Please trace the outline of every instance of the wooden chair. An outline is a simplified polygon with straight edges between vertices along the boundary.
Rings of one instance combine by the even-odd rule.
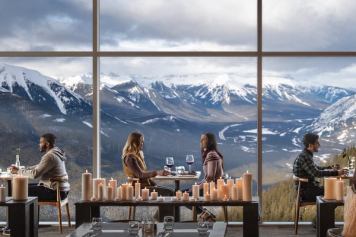
[[[300,216],[300,208],[303,207],[311,205],[315,205],[315,202],[305,202],[301,200],[301,187],[302,183],[308,183],[308,179],[304,178],[300,178],[296,176],[293,176],[293,180],[298,183],[297,193],[296,197],[295,208],[294,225],[295,229],[295,234],[298,234],[298,227]]]
[[[136,210],[136,206],[129,206],[129,220],[134,220],[135,218]],[[128,177],[127,178],[128,183],[134,183],[139,181],[139,179],[138,178]]]
[[[61,200],[59,185],[59,184],[57,181],[56,188],[57,186],[56,193],[56,200],[50,201],[44,201],[38,202],[38,218],[40,214],[40,206],[50,206],[57,207],[58,211],[58,217],[60,233],[63,233],[62,224],[62,212],[61,208],[64,206],[66,206],[66,210],[67,214],[68,222],[69,227],[71,227],[71,223],[69,206],[68,197],[64,198],[66,199]]]

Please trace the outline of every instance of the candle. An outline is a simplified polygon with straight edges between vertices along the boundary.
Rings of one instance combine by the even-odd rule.
[[[336,194],[335,190],[336,182],[336,178],[324,178],[324,185],[325,189],[324,194],[324,199],[328,200],[335,199],[336,199],[335,192]]]
[[[188,192],[184,192],[182,197],[182,201],[189,201],[189,193]]]
[[[237,189],[237,200],[241,201],[242,199],[243,201],[243,195],[242,184],[242,180],[241,178],[237,178],[236,180],[236,184],[235,185]]]
[[[216,186],[214,181],[211,181],[209,184],[209,189],[210,193],[209,191],[210,195],[212,191]]]
[[[217,201],[218,199],[218,190],[216,188],[212,188],[214,189],[210,190],[211,196],[212,197],[210,197],[212,201]]]
[[[220,178],[217,180],[217,188],[218,196],[218,200],[223,200],[224,195],[223,192],[223,185],[225,184],[224,179]]]
[[[203,185],[203,192],[204,194],[209,193],[210,193],[209,188],[209,183],[208,182],[204,182]]]
[[[221,195],[222,199],[219,200],[224,200],[225,198],[229,199],[229,192],[230,194],[229,190],[229,186],[226,184],[224,184],[221,189]]]
[[[177,201],[181,200],[182,196],[182,192],[179,190],[177,191],[176,192],[176,200],[179,200]]]
[[[227,196],[228,195],[224,195],[223,201],[228,201],[229,200]]]
[[[231,198],[232,193],[232,189],[234,185],[234,180],[232,179],[228,179],[227,181],[228,191],[228,195],[227,193],[229,199],[230,198]]]
[[[151,200],[157,200],[158,196],[158,191],[157,193],[154,189],[152,193],[151,191]]]
[[[210,196],[209,192],[206,192],[204,196],[204,200],[206,201],[210,201]]]
[[[247,171],[247,172],[243,174],[242,183],[242,185],[243,201],[252,201],[252,174]]]
[[[104,185],[101,183],[100,182],[98,189],[98,198],[95,200],[103,201],[104,199]]]
[[[92,174],[87,171],[89,170],[86,170],[85,173],[82,174],[82,200],[85,201],[89,201],[91,198],[93,194],[92,193]]]
[[[106,179],[102,178],[95,178],[97,179],[93,179],[93,199],[95,200],[99,199],[99,186],[100,184],[105,185],[106,183]]]
[[[128,184],[127,189],[127,193],[126,200],[131,201],[133,200],[134,194],[134,187],[130,184]]]
[[[112,201],[114,198],[114,190],[112,186],[108,186],[107,189],[107,199],[108,201]]]
[[[127,183],[123,184],[121,186],[121,200],[126,201],[127,199],[128,188],[129,184]]]
[[[336,185],[335,192],[336,200],[341,201],[343,200],[344,196],[344,181],[340,179],[336,181]]]
[[[145,188],[141,190],[142,194],[142,200],[145,201],[149,200],[149,189]]]
[[[15,175],[17,176],[13,176],[12,181],[12,196],[13,200],[18,201],[20,201],[27,200],[28,196],[28,178],[25,176],[19,175]]]
[[[6,189],[2,184],[0,187],[0,203],[6,202]]]
[[[117,185],[117,180],[116,180],[112,178],[111,179],[110,181],[109,179],[108,186],[111,186],[113,190],[113,198],[116,197]]]
[[[141,184],[138,182],[136,182],[135,185],[135,197],[136,199],[140,197],[141,195],[140,191],[141,193]]]
[[[116,196],[116,200],[118,201],[122,200],[122,194],[121,187],[120,185],[117,189]]]
[[[238,199],[238,190],[236,185],[235,185],[232,187],[231,198],[233,201],[237,201]]]
[[[199,185],[198,185],[195,183],[192,187],[192,193],[193,199],[198,200],[199,200]]]
[[[158,196],[158,201],[161,201],[159,202],[163,201],[163,197],[161,195],[159,198]]]

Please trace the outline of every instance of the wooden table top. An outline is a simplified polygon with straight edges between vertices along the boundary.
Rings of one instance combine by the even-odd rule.
[[[201,175],[201,171],[196,171],[196,175],[175,175],[161,176],[157,176],[151,179],[160,180],[197,180],[199,179]]]

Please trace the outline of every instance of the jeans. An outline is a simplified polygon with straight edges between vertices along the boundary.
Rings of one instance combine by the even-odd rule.
[[[39,186],[38,184],[29,184],[28,187],[28,195],[38,197],[38,201],[56,201],[57,199],[57,191],[43,186]],[[60,195],[61,199],[62,200],[66,198],[68,194],[68,192],[60,191]]]

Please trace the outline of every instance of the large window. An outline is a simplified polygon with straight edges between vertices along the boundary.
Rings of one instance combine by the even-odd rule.
[[[235,177],[241,176],[246,169],[254,173],[254,194],[260,197],[263,221],[290,221],[293,209],[283,209],[283,205],[292,207],[294,186],[290,183],[292,161],[301,149],[301,139],[304,132],[315,131],[322,135],[322,146],[317,161],[322,164],[351,144],[355,137],[355,115],[353,102],[355,91],[355,21],[353,15],[356,5],[353,0],[331,1],[282,1],[262,0],[182,1],[122,0],[34,1],[6,0],[0,2],[0,97],[2,101],[0,111],[1,142],[7,144],[0,149],[5,158],[0,161],[0,169],[13,163],[14,149],[21,146],[25,164],[32,164],[38,160],[37,139],[41,133],[51,131],[58,135],[58,144],[64,148],[69,158],[68,167],[72,182],[72,201],[78,200],[80,193],[79,175],[86,168],[93,171],[95,176],[115,177],[124,180],[120,158],[123,145],[129,132],[136,130],[143,132],[146,138],[145,150],[148,166],[152,169],[162,168],[165,156],[173,156],[177,164],[184,164],[185,154],[194,154],[196,158],[195,168],[200,169],[199,139],[201,132],[212,131],[217,136],[220,149],[225,156],[226,172]],[[230,212],[231,216],[240,216]]]

